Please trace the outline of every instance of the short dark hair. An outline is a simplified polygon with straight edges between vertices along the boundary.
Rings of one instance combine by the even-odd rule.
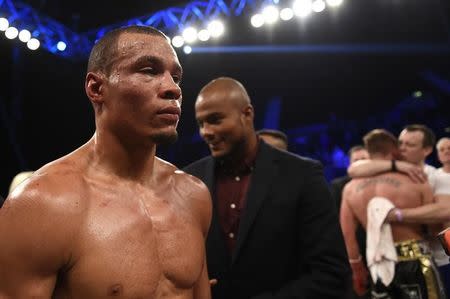
[[[366,150],[366,148],[362,145],[357,145],[353,146],[348,150],[347,155],[350,157],[354,152],[362,150]]]
[[[118,47],[117,43],[119,38],[121,34],[126,33],[139,33],[158,36],[168,39],[166,35],[157,29],[153,27],[149,26],[143,26],[133,25],[131,26],[123,27],[112,30],[108,32],[100,39],[97,42],[92,49],[89,57],[87,71],[89,72],[100,71],[109,76],[113,63],[113,58],[116,56]]]
[[[363,138],[364,144],[366,148],[370,155],[377,154],[381,154],[386,155],[391,153],[395,153],[395,151],[398,147],[398,141],[396,137],[392,134],[386,130],[382,129],[375,129],[367,133]]]
[[[423,133],[423,143],[422,145],[425,149],[425,147],[429,147],[433,148],[435,144],[436,140],[436,138],[434,132],[428,127],[424,125],[420,124],[411,124],[413,125],[408,125],[403,128],[408,132],[414,132],[419,131]]]
[[[288,138],[286,134],[278,130],[270,129],[262,129],[257,131],[256,132],[257,136],[264,135],[268,135],[277,138],[281,139],[287,146],[288,144]]]

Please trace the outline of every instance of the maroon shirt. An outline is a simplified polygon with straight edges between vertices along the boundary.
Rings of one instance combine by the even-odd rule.
[[[255,160],[258,146],[254,152],[244,159],[244,162],[236,164],[221,160],[217,161],[216,176],[216,191],[217,208],[220,226],[221,226],[225,241],[230,254],[231,255],[234,249],[239,228],[240,220],[244,212],[246,201],[246,197]]]

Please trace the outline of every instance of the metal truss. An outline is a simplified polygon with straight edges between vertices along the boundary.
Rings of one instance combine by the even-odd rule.
[[[52,53],[65,57],[76,57],[85,52],[86,48],[91,47],[92,43],[86,36],[72,31],[60,23],[45,16],[34,10],[34,8],[19,1],[5,0],[0,0],[0,16],[8,19],[10,26],[14,26],[19,30],[26,29],[30,31],[33,37],[37,38],[41,42],[41,47]],[[68,46],[65,51],[58,51],[56,46],[59,41],[64,41]]]
[[[20,30],[26,29],[31,32],[33,37],[37,38],[41,42],[41,47],[54,54],[69,58],[85,58],[88,54],[94,43],[108,31],[113,28],[129,25],[146,25],[155,27],[163,31],[168,34],[176,34],[185,27],[189,25],[205,25],[210,21],[218,18],[223,19],[238,16],[258,10],[263,4],[270,3],[274,3],[274,0],[215,0],[193,1],[187,4],[183,7],[174,7],[162,10],[150,15],[130,19],[124,22],[110,25],[83,33],[78,33],[69,29],[60,23],[45,16],[36,11],[30,6],[25,4],[20,1],[4,0],[0,0],[0,17],[6,17],[11,25]],[[66,51],[59,51],[56,46],[59,41],[64,41],[67,45]]]

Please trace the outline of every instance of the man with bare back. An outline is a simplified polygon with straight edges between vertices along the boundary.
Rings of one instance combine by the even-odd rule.
[[[353,282],[355,291],[360,295],[365,293],[367,289],[368,273],[361,259],[361,254],[355,236],[355,232],[358,222],[367,230],[367,212],[369,201],[376,197],[382,197],[390,200],[395,207],[402,208],[414,208],[432,202],[433,198],[432,190],[428,183],[420,184],[414,184],[408,176],[397,172],[389,172],[373,176],[354,179],[344,187],[343,200],[341,208],[340,219],[349,258],[353,273]],[[429,249],[423,239],[423,231],[420,224],[391,223],[393,240],[396,248],[398,261],[395,270],[394,280],[388,286],[384,286],[379,282],[375,282],[369,298],[429,298],[441,298],[438,294],[438,275],[433,268]],[[385,130],[377,129],[368,133],[363,139],[371,159],[378,160],[391,160],[397,157],[397,139]]]
[[[0,212],[0,298],[143,298],[150,299],[171,298],[175,299],[210,298],[210,290],[206,268],[204,243],[211,217],[210,197],[206,187],[197,179],[180,171],[174,166],[156,157],[155,152],[157,144],[176,141],[182,96],[180,86],[182,71],[177,56],[164,34],[151,27],[131,26],[109,32],[95,45],[90,55],[85,85],[86,92],[94,108],[95,113],[96,133],[87,143],[68,155],[44,166],[9,196]]]

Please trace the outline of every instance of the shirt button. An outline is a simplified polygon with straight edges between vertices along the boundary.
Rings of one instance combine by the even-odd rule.
[[[230,205],[231,209],[235,209],[236,207],[237,206],[233,203],[231,204]]]
[[[238,176],[236,176],[235,179],[235,181],[240,181],[240,177]]]
[[[229,238],[233,239],[234,238],[234,234],[232,232],[230,233],[229,233],[228,237],[229,235]]]

